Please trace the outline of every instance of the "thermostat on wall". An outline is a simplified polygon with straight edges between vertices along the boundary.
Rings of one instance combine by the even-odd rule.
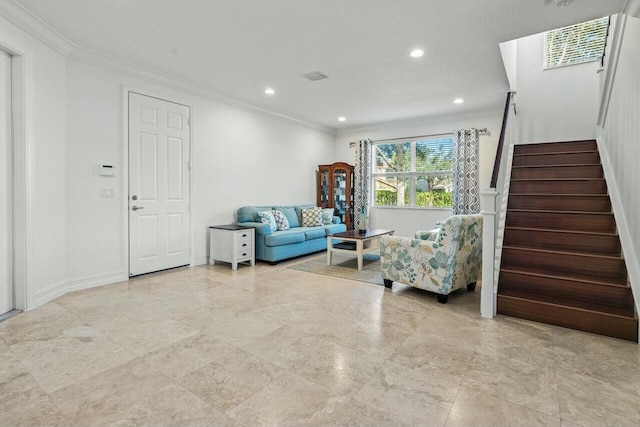
[[[102,176],[114,176],[115,167],[112,165],[100,165],[99,170],[99,175]]]

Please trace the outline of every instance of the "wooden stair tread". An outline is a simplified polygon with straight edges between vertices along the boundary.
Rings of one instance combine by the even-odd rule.
[[[503,246],[503,250],[505,249],[524,250],[533,252],[549,254],[566,255],[585,257],[590,257],[604,259],[617,260],[621,260],[625,259],[621,256],[617,256],[598,254],[585,253],[569,251],[557,250],[542,249],[538,248],[532,248],[524,246],[512,246],[507,245]]]
[[[534,268],[514,267],[502,267],[499,271],[509,273],[518,274],[554,279],[591,284],[599,286],[604,286],[620,288],[630,288],[628,282],[626,281],[601,280],[591,276],[585,276],[571,275],[566,273],[562,274],[553,274],[549,272],[540,270]]]
[[[602,198],[604,197],[609,198],[609,194],[593,194],[589,193],[579,194],[568,194],[546,193],[510,193],[509,196],[520,196],[553,197],[595,197]]]
[[[605,178],[516,178],[511,180],[511,182],[515,182],[548,181],[561,182],[570,181],[578,181],[582,182],[595,181],[605,181]]]
[[[512,169],[537,168],[548,168],[577,167],[590,166],[594,166],[594,164],[584,163],[580,163],[578,164],[570,164],[548,165],[527,165],[513,166]]]
[[[598,152],[597,148],[596,150],[590,150],[570,151],[554,152],[532,153],[515,153],[514,151],[514,156],[520,156],[524,157],[529,156],[535,156],[564,155],[571,154],[594,153],[598,153]]]
[[[613,212],[601,212],[571,211],[546,210],[532,209],[508,209],[508,212],[528,213],[537,214],[542,213],[557,214],[580,215],[602,215],[613,216]]]
[[[543,228],[527,227],[505,226],[505,229],[519,230],[524,231],[547,232],[565,234],[593,235],[596,236],[608,236],[606,237],[618,236],[618,233],[606,232],[582,231],[567,230],[559,229],[551,229]]]
[[[547,146],[563,144],[580,143],[591,143],[595,144],[597,140],[593,139],[580,139],[576,140],[554,141],[546,141],[531,143],[515,145],[518,147],[527,147],[532,146],[536,147],[541,146]]]
[[[498,296],[517,299],[524,301],[530,301],[547,305],[551,307],[568,307],[575,310],[591,313],[602,314],[610,316],[638,320],[634,309],[628,309],[581,301],[563,299],[530,293],[508,290]]]

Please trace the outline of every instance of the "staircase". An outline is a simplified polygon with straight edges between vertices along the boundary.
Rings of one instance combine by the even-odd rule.
[[[497,313],[638,342],[638,322],[632,293],[627,278],[627,272],[595,141],[575,141],[515,146],[498,287]]]

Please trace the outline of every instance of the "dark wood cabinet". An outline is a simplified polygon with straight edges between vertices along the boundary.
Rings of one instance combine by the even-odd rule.
[[[353,208],[354,204],[353,187],[353,180],[354,166],[348,164],[343,162],[339,162],[328,165],[319,165],[317,173],[317,205],[323,208],[334,208],[335,212],[334,215],[340,217],[342,222],[346,224],[348,230],[353,229]]]

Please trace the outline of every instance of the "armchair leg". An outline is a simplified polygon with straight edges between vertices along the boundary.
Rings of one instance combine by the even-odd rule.
[[[392,287],[393,281],[388,279],[383,279],[384,285],[387,288],[391,289]]]
[[[438,302],[442,304],[446,304],[448,301],[448,295],[444,295],[438,294],[437,297]]]
[[[471,292],[475,291],[476,287],[476,282],[474,282],[467,285],[467,289],[470,293]]]

